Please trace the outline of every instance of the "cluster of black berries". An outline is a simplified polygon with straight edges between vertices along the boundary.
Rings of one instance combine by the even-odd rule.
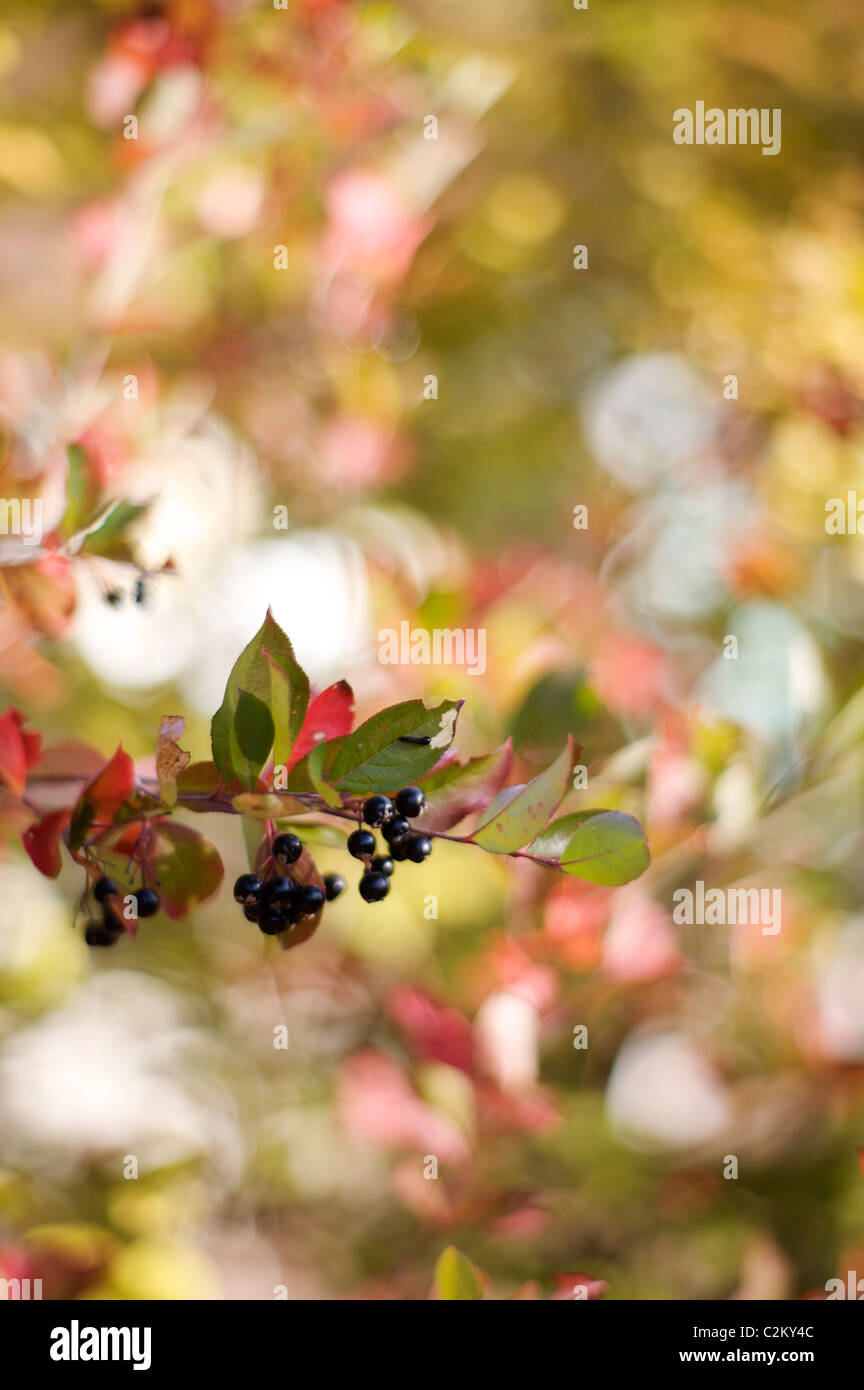
[[[316,884],[303,884],[283,871],[298,860],[303,850],[302,841],[290,832],[275,836],[271,851],[275,872],[266,880],[253,873],[242,874],[236,881],[234,887],[234,899],[243,906],[244,917],[257,924],[262,932],[268,935],[275,935],[297,923],[302,917],[313,916],[320,910],[325,900],[331,900],[344,890],[345,882],[339,875],[329,875],[324,880],[324,890]]]
[[[95,899],[102,909],[102,921],[90,920],[85,927],[85,941],[90,947],[109,946],[115,943],[123,933],[124,927],[113,901],[122,891],[111,877],[103,876],[96,883],[93,890]],[[141,887],[130,895],[135,899],[135,912],[128,914],[135,919],[152,917],[160,908],[160,899],[158,893],[148,887]]]
[[[427,836],[412,829],[409,821],[421,814],[426,804],[422,789],[410,785],[398,792],[394,801],[383,795],[372,796],[363,805],[362,818],[369,827],[379,829],[388,846],[388,854],[378,854],[375,837],[370,830],[358,829],[349,836],[347,846],[350,853],[365,863],[366,868],[359,885],[360,896],[368,903],[381,901],[390,892],[390,881],[396,862],[410,860],[420,864],[431,854],[432,844]]]

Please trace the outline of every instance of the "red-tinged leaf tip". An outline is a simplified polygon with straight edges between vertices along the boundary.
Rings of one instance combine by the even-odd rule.
[[[134,792],[134,765],[131,756],[118,745],[115,753],[105,766],[86,786],[83,793],[83,798],[89,801],[100,811],[116,810]]]
[[[71,819],[71,810],[64,809],[49,813],[35,825],[28,828],[22,835],[23,844],[34,865],[47,877],[56,878],[59,874],[61,866],[61,858],[59,844],[60,838]]]
[[[28,772],[41,758],[41,736],[38,732],[24,730],[26,716],[11,705],[0,719],[0,781],[16,796],[20,796],[26,784]]]

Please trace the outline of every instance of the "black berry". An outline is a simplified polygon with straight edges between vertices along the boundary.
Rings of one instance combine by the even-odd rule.
[[[346,880],[340,874],[328,874],[324,878],[325,897],[327,901],[332,901],[343,893],[347,887]]]
[[[410,822],[403,816],[397,816],[385,824],[382,830],[382,834],[389,845],[393,846],[406,836],[411,832]]]
[[[375,853],[376,845],[375,837],[369,830],[358,829],[348,837],[347,846],[349,853],[354,857],[359,859],[370,856]]]
[[[143,887],[134,894],[137,908],[137,917],[142,918],[147,918],[156,914],[160,907],[160,899],[158,893],[151,888]]]
[[[234,896],[236,901],[241,903],[260,900],[264,885],[261,879],[256,874],[249,873],[239,876],[234,886]]]
[[[116,895],[119,891],[118,886],[114,880],[109,877],[101,877],[96,883],[93,891],[95,899],[98,903],[103,904],[112,896]]]
[[[377,855],[371,860],[370,871],[385,874],[388,878],[394,873],[394,861],[393,857],[382,855]]]
[[[261,906],[258,922],[260,930],[267,935],[274,935],[284,930],[287,924],[287,918],[282,909],[276,903],[266,903]]]
[[[251,901],[244,905],[243,912],[246,919],[252,922],[258,923],[261,910],[261,904],[257,902]]]
[[[413,862],[422,863],[431,854],[432,846],[430,839],[422,834],[414,833],[407,840],[405,844],[408,858]]]
[[[408,857],[408,852],[407,847],[409,837],[405,836],[398,842],[390,847],[390,858],[396,862],[404,862]]]
[[[289,833],[281,833],[275,837],[272,847],[272,854],[277,861],[287,864],[294,863],[301,855],[303,848],[302,842],[296,835]]]
[[[377,902],[386,897],[390,890],[390,879],[385,873],[365,873],[360,880],[359,890],[361,897],[368,903]]]
[[[394,806],[390,798],[383,795],[374,795],[365,801],[362,812],[365,823],[372,827],[378,828],[394,816]]]
[[[306,884],[300,891],[297,902],[297,909],[300,914],[305,916],[314,915],[322,908],[325,900],[325,890],[318,885],[314,884]]]
[[[114,941],[124,934],[125,928],[124,922],[126,921],[125,908],[123,912],[124,921],[121,921],[119,917],[110,904],[104,904],[102,910],[102,927]]]
[[[89,921],[86,925],[84,934],[86,945],[93,947],[111,946],[118,938],[118,933],[108,929],[103,925],[95,921]]]
[[[418,786],[408,786],[399,791],[395,799],[396,808],[400,816],[414,818],[422,812],[426,805],[424,793]]]
[[[298,892],[299,886],[295,880],[289,876],[275,875],[264,884],[263,897],[267,902],[276,904],[282,907],[289,905],[295,900]]]

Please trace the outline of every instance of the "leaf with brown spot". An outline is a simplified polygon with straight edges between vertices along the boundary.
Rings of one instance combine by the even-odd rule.
[[[177,778],[189,765],[191,760],[190,753],[180,748],[177,741],[185,731],[185,722],[182,716],[162,716],[157,738],[156,773],[163,802],[167,805],[175,805],[178,793]]]

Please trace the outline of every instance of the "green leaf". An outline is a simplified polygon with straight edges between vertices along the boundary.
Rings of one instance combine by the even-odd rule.
[[[95,808],[92,803],[81,797],[75,807],[71,819],[69,831],[69,846],[72,853],[78,852],[82,847],[95,816]]]
[[[556,821],[527,848],[530,854],[555,860],[567,873],[599,886],[619,886],[636,878],[648,867],[650,856],[643,829],[634,817],[624,812],[607,810],[587,810],[565,816]]]
[[[434,1287],[439,1299],[447,1301],[475,1301],[482,1300],[484,1296],[483,1282],[477,1267],[461,1252],[452,1245],[445,1248],[439,1257],[434,1270]]]
[[[122,499],[114,503],[109,504],[108,508],[82,528],[83,536],[82,548],[94,554],[105,554],[118,542],[123,532],[141,515],[146,511],[150,503],[138,504]]]
[[[523,847],[543,829],[568,790],[574,754],[572,737],[568,737],[567,746],[550,767],[526,784],[508,788],[498,794],[482,816],[470,839],[493,853],[509,853]]]
[[[236,774],[245,785],[253,787],[273,745],[274,727],[270,711],[265,702],[241,688],[237,694],[237,701],[230,743],[232,765]]]
[[[378,792],[393,792],[431,771],[453,739],[457,717],[463,701],[446,700],[430,711],[420,700],[412,700],[387,708],[365,722],[344,740],[327,781],[341,791],[365,795]]]
[[[65,538],[73,535],[80,523],[89,490],[89,481],[86,454],[80,446],[73,444],[67,447],[68,468],[67,479],[67,503],[66,510],[61,526],[61,530]]]
[[[293,657],[293,651],[273,653],[264,647],[263,654],[270,667],[270,709],[274,726],[273,754],[275,765],[285,765],[302,728],[309,703],[310,689],[308,677]]]
[[[219,854],[212,844],[192,828],[172,820],[164,820],[154,825],[154,833],[146,858],[147,865],[156,881],[164,910],[172,920],[179,920],[193,907],[216,892],[222,882],[223,868]]]
[[[320,744],[310,752],[306,760],[306,768],[309,779],[313,787],[327,805],[338,808],[343,804],[340,794],[336,791],[324,780],[323,771],[328,752],[328,744]]]
[[[255,872],[264,835],[261,823],[253,818],[243,815],[241,822],[244,844],[246,850],[248,864],[250,871]]]
[[[275,737],[274,719],[270,711],[272,697],[271,674],[275,665],[290,684],[292,669],[298,672],[296,701],[291,693],[284,701],[284,691],[280,691],[280,741],[289,737],[299,704],[303,701],[302,682],[306,680],[296,663],[290,641],[268,612],[265,622],[237,659],[228,681],[222,704],[210,723],[213,760],[225,780],[236,776],[250,789],[254,790],[258,774],[266,761]]]

